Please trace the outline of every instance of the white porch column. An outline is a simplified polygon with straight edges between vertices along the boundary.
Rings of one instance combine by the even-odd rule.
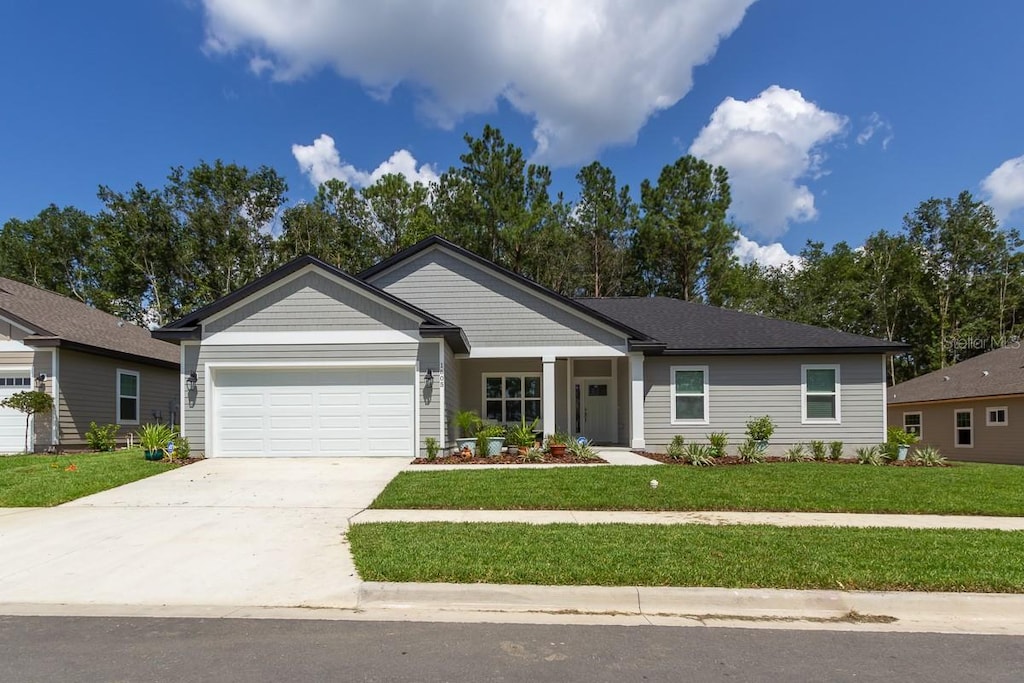
[[[643,404],[644,394],[644,354],[639,352],[631,352],[629,356],[630,378],[630,409],[631,417],[630,421],[631,439],[630,444],[631,448],[645,448],[644,419],[644,408]]]
[[[543,431],[545,438],[555,432],[555,358],[544,356],[543,361],[542,388],[542,409]]]

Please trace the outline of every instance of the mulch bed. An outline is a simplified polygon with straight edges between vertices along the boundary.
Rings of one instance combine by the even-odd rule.
[[[598,457],[590,459],[580,459],[567,454],[560,456],[555,456],[545,453],[542,460],[536,461],[527,461],[521,456],[503,453],[497,456],[481,457],[471,457],[467,458],[460,455],[454,455],[440,456],[431,461],[424,458],[417,458],[413,460],[413,464],[420,465],[455,465],[506,464],[524,465],[547,464],[606,464],[606,461]]]
[[[642,451],[632,451],[642,456],[665,464],[685,466],[689,465],[688,463],[670,458],[667,454]],[[737,456],[725,456],[714,459],[714,465],[719,466],[741,465],[754,464],[745,462]],[[900,461],[896,460],[883,463],[881,466],[900,467],[926,467],[924,463],[908,460]],[[846,465],[854,465],[861,464],[854,458],[843,458],[839,460],[827,460],[821,461],[805,460],[801,462],[817,462],[821,464]],[[778,456],[765,456],[763,463],[778,463],[793,462],[786,458]],[[954,463],[945,463],[930,465],[934,467],[953,467]]]

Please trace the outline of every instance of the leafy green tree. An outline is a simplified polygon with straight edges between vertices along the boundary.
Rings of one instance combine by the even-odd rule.
[[[376,255],[379,259],[387,258],[412,245],[431,234],[433,222],[430,212],[428,187],[419,182],[411,183],[401,174],[386,174],[361,191],[368,212],[369,226],[378,244]]]
[[[25,414],[25,451],[29,452],[29,428],[31,417],[36,414],[42,414],[49,413],[53,408],[53,399],[48,393],[40,391],[22,391],[14,394],[0,401],[0,407],[7,407]]]
[[[372,228],[372,216],[366,201],[358,191],[341,180],[331,179],[319,186],[317,195],[311,203],[296,205],[285,210],[282,219],[282,232],[275,245],[279,261],[286,261],[305,254],[310,254],[349,273],[357,273],[373,264],[381,254],[381,246]]]
[[[637,207],[630,196],[628,185],[618,188],[614,172],[598,162],[594,162],[579,171],[576,176],[580,189],[580,197],[573,213],[570,225],[579,257],[578,267],[585,280],[579,294],[597,297],[618,295],[622,288],[627,262],[625,246],[636,221]]]
[[[94,271],[90,263],[95,218],[74,207],[59,208],[52,203],[31,220],[10,219],[0,230],[0,272],[5,276],[85,302],[91,302],[95,284],[92,280]]]
[[[643,214],[634,239],[637,269],[645,293],[677,297],[685,300],[721,304],[725,297],[723,287],[736,263],[732,251],[737,238],[736,228],[726,219],[731,200],[727,171],[721,166],[716,167],[688,154],[662,169],[656,185],[645,179],[641,186],[641,205]]]

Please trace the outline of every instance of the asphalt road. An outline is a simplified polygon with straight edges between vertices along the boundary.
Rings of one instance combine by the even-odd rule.
[[[0,682],[67,681],[205,681],[288,681],[451,681],[494,682],[709,681],[986,681],[1024,681],[1024,637],[731,629],[327,621],[116,618],[0,617]]]

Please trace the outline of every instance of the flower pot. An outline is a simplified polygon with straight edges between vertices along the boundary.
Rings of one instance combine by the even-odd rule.
[[[457,449],[460,453],[467,446],[471,452],[475,451],[476,438],[460,438],[456,440]]]
[[[501,451],[504,446],[505,441],[504,437],[492,437],[488,439],[488,448],[487,457],[500,455]]]
[[[566,447],[564,444],[553,444],[549,446],[550,454],[554,457],[563,457],[565,453]]]
[[[900,462],[906,460],[908,453],[909,449],[909,445],[898,445],[898,453],[897,458]]]
[[[758,439],[754,441],[758,450],[762,453],[766,451],[769,443],[767,439]]]
[[[164,452],[161,450],[145,450],[144,455],[145,459],[149,461],[161,461],[164,457]]]

